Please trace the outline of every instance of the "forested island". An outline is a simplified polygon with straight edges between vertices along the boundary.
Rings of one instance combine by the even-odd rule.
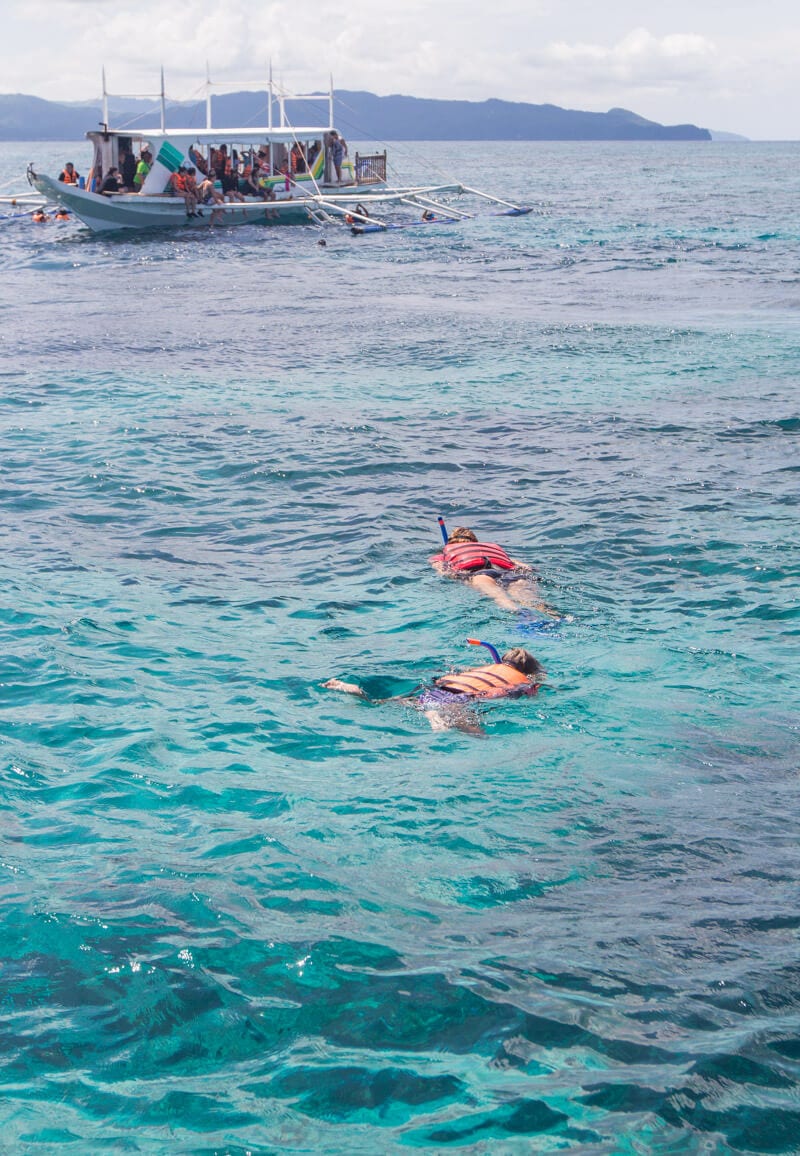
[[[624,141],[639,140],[706,141],[713,138],[708,130],[692,124],[664,125],[646,119],[628,110],[615,108],[603,113],[566,109],[550,104],[536,104],[490,99],[481,102],[425,99],[402,95],[378,96],[368,92],[337,90],[335,97],[335,121],[347,137],[369,140],[467,140]],[[101,102],[52,102],[29,95],[0,95],[0,140],[78,140],[102,121]],[[266,92],[241,92],[213,97],[214,124],[242,126],[266,122]],[[114,128],[125,123],[138,130],[158,127],[160,111],[152,100],[110,99],[110,115]],[[167,125],[176,128],[204,127],[206,106],[203,101],[188,103],[167,102]],[[307,123],[313,112],[307,103],[294,109],[287,101],[287,112],[294,123]],[[318,124],[328,121],[327,94],[320,94],[320,107],[312,117]]]

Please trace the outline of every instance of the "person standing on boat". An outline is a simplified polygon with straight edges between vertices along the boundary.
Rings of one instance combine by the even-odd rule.
[[[149,149],[143,149],[140,155],[140,159],[136,168],[134,179],[134,187],[136,192],[141,192],[146,178],[150,171],[152,160],[152,154]]]
[[[336,183],[341,185],[341,167],[343,159],[347,152],[347,145],[345,140],[340,136],[336,130],[331,130],[331,151],[333,163],[336,174]]]
[[[63,183],[78,186],[80,178],[72,162],[67,162],[64,169],[59,175],[58,180]]]
[[[134,181],[137,167],[137,163],[134,155],[131,149],[122,146],[119,151],[119,157],[121,168],[121,179],[123,188],[129,192],[134,190]]]

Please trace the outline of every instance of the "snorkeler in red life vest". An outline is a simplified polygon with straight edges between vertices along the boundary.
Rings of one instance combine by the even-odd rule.
[[[479,541],[471,528],[459,527],[447,536],[442,551],[430,558],[430,563],[437,572],[445,576],[466,581],[480,593],[489,597],[505,610],[534,609],[548,616],[556,618],[557,614],[541,600],[532,568],[511,558],[503,548],[496,543]]]
[[[364,690],[357,684],[344,682],[334,677],[322,684],[324,688],[350,694],[372,701],[399,702],[413,707],[423,713],[434,730],[458,729],[470,734],[484,734],[483,728],[474,707],[476,703],[493,699],[531,696],[537,693],[545,673],[540,663],[524,648],[515,648],[506,652],[501,658],[493,646],[475,639],[467,639],[470,644],[483,646],[490,650],[495,662],[491,664],[445,675],[434,680],[433,685],[416,692],[384,700],[370,700]]]

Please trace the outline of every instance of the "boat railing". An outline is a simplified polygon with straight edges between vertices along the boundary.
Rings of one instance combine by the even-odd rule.
[[[356,153],[354,167],[356,185],[367,185],[381,183],[385,183],[387,167],[387,152],[364,155]]]

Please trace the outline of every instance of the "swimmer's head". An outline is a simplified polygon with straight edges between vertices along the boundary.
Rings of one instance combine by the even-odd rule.
[[[508,651],[503,655],[501,660],[503,664],[508,665],[528,676],[535,676],[544,675],[544,669],[537,659],[524,648],[517,647]]]
[[[457,527],[448,537],[448,543],[457,542],[478,542],[477,537],[471,529],[464,527]]]

